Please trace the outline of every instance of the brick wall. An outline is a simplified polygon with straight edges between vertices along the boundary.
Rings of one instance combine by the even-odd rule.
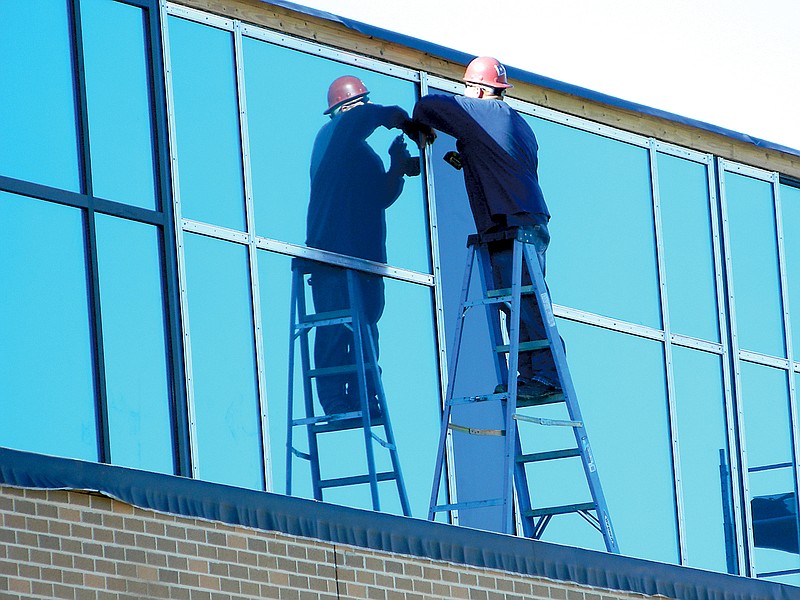
[[[469,600],[555,599],[568,600],[627,600],[644,596],[608,591],[503,572],[364,549],[144,510],[101,496],[84,492],[20,489],[0,485],[0,599],[56,598],[133,600],[143,598],[163,598],[193,600],[222,600],[266,598],[285,600],[333,600],[338,598],[386,600],[426,600],[449,598]]]

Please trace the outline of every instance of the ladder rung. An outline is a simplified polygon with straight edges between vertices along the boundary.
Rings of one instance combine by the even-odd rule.
[[[432,512],[441,512],[453,510],[457,510],[479,508],[503,505],[504,501],[501,497],[495,499],[491,499],[474,501],[470,501],[451,504],[437,505],[432,508]]]
[[[465,397],[451,398],[446,402],[451,406],[460,405],[473,403],[489,401],[504,400],[508,398],[508,393],[504,392],[502,393],[498,393]]]
[[[492,436],[505,436],[505,430],[499,429],[480,429],[463,426],[450,423],[447,427],[452,430],[473,435]]]
[[[356,476],[323,480],[319,481],[319,487],[325,489],[325,488],[342,487],[369,483],[371,479],[369,475],[359,475],[361,476]],[[394,471],[390,472],[383,472],[375,474],[378,482],[393,480],[397,478],[397,474]]]
[[[354,373],[358,370],[357,365],[345,365],[341,366],[310,369],[306,374],[307,377],[311,378]],[[373,363],[365,363],[364,366],[365,370],[373,368]]]
[[[342,319],[352,320],[352,312],[347,309],[342,310],[323,312],[319,313],[309,314],[299,320],[299,324],[307,325],[311,325],[313,326],[323,321],[337,320]]]
[[[487,290],[487,297],[491,298],[495,298],[505,296],[511,296],[511,288],[503,288],[499,289]],[[520,291],[522,295],[533,293],[535,293],[535,289],[533,285],[529,285],[525,286],[521,286]]]
[[[577,447],[573,449],[570,449],[551,451],[520,455],[516,457],[516,462],[521,463],[527,463],[540,462],[580,456],[580,451]]]
[[[526,517],[537,517],[551,515],[570,514],[568,513],[587,511],[596,509],[596,505],[590,501],[589,503],[585,503],[552,507],[547,508],[535,509],[524,511],[523,515]]]
[[[524,352],[529,351],[550,348],[549,340],[537,340],[535,341],[525,342],[519,343],[519,352]],[[495,347],[495,352],[500,353],[508,353],[510,350],[510,345],[500,345]]]
[[[322,433],[343,431],[355,429],[364,429],[364,423],[360,412],[357,412],[358,417],[349,419],[331,421],[326,423],[319,423],[314,426],[314,433]],[[371,427],[382,426],[384,423],[382,418],[371,418]]]
[[[516,413],[512,417],[512,418],[519,421],[533,423],[545,426],[556,426],[573,427],[578,428],[583,427],[582,421],[552,419],[539,417],[529,416]]]

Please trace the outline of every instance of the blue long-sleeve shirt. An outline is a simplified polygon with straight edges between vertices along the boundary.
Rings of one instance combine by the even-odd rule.
[[[464,173],[466,188],[478,233],[501,230],[507,227],[548,222],[550,215],[538,179],[538,144],[531,128],[517,112],[502,101],[443,95],[428,95],[418,100],[413,115],[414,120],[430,126],[456,138]]]
[[[310,168],[311,190],[307,221],[307,246],[386,263],[386,224],[385,211],[401,194],[404,183],[402,172],[395,169],[385,170],[382,160],[367,142],[367,138],[380,126],[391,128],[397,127],[409,117],[401,107],[364,104],[342,113],[323,126],[314,143]]]

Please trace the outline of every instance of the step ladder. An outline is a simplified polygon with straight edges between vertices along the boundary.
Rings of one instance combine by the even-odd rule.
[[[358,280],[359,274],[350,269],[343,269],[297,258],[292,261],[291,309],[289,346],[286,474],[286,495],[292,495],[293,463],[295,458],[310,462],[314,500],[323,500],[323,492],[327,489],[369,484],[373,510],[380,511],[379,482],[395,481],[402,512],[406,517],[411,514],[378,363],[376,342],[363,316]],[[330,435],[362,428],[367,467],[367,474],[348,477],[323,478],[320,465],[319,435]],[[354,373],[358,387],[360,406],[359,410],[331,415],[317,414],[312,383],[320,378]],[[352,335],[354,364],[324,368],[313,368],[311,362],[310,336],[312,331],[326,327],[346,327]],[[306,294],[312,273],[323,269],[342,270],[342,284],[346,285],[349,307],[327,312],[309,312]],[[296,349],[299,344],[303,395],[301,416],[296,416],[294,386]],[[379,472],[376,467],[375,448],[373,441],[388,452],[392,466],[391,470]],[[295,448],[294,437],[295,428],[306,428],[308,453]],[[376,392],[377,414],[370,414],[367,383],[371,379]],[[382,428],[384,437],[379,436],[375,428]]]
[[[539,540],[554,517],[572,513],[580,515],[602,534],[607,551],[617,554],[619,550],[567,363],[564,348],[558,333],[550,299],[531,234],[523,230],[514,230],[500,234],[469,235],[467,260],[458,318],[453,343],[452,359],[443,414],[428,519],[434,520],[436,513],[501,505],[504,533],[514,534],[517,522],[523,536]],[[504,435],[503,470],[503,497],[459,502],[454,497],[449,504],[438,504],[446,444],[451,432],[479,435]],[[453,397],[465,319],[469,308],[484,305],[494,349],[495,366],[499,382],[506,388],[497,388],[494,393],[464,397]],[[572,457],[580,457],[592,501],[558,506],[532,507],[526,464],[560,460]],[[563,393],[537,400],[517,401],[517,379],[519,352],[549,348],[553,356]],[[523,451],[519,428],[536,426],[569,427],[574,433],[575,446],[527,454]],[[452,407],[480,402],[500,402],[503,410],[503,430],[494,430],[465,427],[451,422]],[[510,289],[494,289],[488,243],[513,239],[512,284]],[[522,297],[534,296],[548,339],[519,343],[519,332]],[[562,420],[543,418],[520,413],[517,409],[556,403],[565,403],[569,418]],[[473,300],[469,298],[473,271],[478,266],[482,293],[480,298]],[[511,310],[508,319],[508,341],[504,340],[500,312],[502,303]],[[532,285],[522,286],[522,268],[525,264]]]

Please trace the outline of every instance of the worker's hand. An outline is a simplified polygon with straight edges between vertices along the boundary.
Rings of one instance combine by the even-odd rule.
[[[399,135],[393,141],[389,148],[389,153],[391,160],[390,171],[409,176],[416,176],[420,174],[420,164],[419,157],[412,157],[409,152],[403,135]]]
[[[423,150],[426,143],[433,143],[436,138],[436,133],[431,127],[418,121],[408,121],[403,127],[403,131],[408,137],[416,142],[420,150]]]

